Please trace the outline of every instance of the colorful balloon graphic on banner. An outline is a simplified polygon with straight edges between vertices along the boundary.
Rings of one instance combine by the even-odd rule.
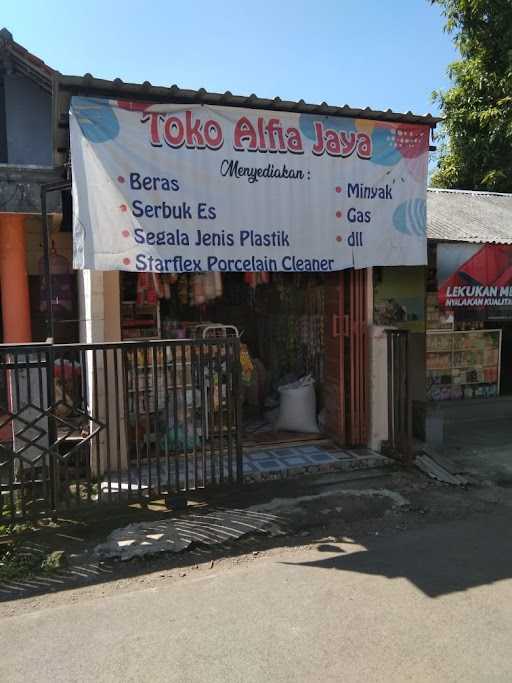
[[[398,206],[393,213],[393,224],[396,230],[404,234],[413,235],[424,236],[426,229],[426,202],[422,199],[410,199]]]
[[[422,155],[428,150],[429,138],[429,130],[423,126],[400,124],[395,125],[367,120],[337,117],[317,117],[307,114],[300,116],[300,130],[308,138],[314,141],[316,137],[314,125],[315,120],[321,120],[325,127],[338,131],[354,132],[358,131],[367,133],[371,137],[372,145],[372,154],[371,161],[377,165],[388,166],[393,166],[403,159],[411,175],[416,179],[421,179],[424,175],[425,160]]]
[[[110,105],[109,100],[78,97],[73,98],[73,109],[76,115],[77,121],[86,139],[93,143],[102,143],[116,138],[119,133],[120,128],[118,120],[113,109]]]

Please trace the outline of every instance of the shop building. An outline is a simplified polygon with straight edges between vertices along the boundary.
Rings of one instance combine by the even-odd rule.
[[[280,383],[310,373],[316,382],[321,429],[347,445],[371,446],[379,450],[388,437],[386,343],[384,330],[395,324],[380,311],[374,321],[374,281],[377,277],[381,292],[384,278],[390,299],[396,283],[398,299],[408,280],[415,281],[416,290],[424,284],[424,269],[399,265],[409,261],[402,247],[394,268],[348,270],[335,273],[308,272],[208,273],[189,275],[185,273],[83,272],[82,321],[81,341],[94,342],[159,338],[186,337],[208,324],[232,326],[240,333],[244,349],[260,374],[257,385],[246,390],[246,408],[251,404],[257,417],[247,418],[245,434],[252,439],[272,440],[272,430],[260,419],[264,402]],[[87,77],[60,77],[57,96],[56,163],[65,161],[68,148],[68,113],[72,96],[127,99],[126,107],[144,109],[144,102],[167,102],[183,106],[198,105],[254,109],[276,115],[292,111],[308,115],[315,113],[321,121],[361,121],[361,130],[372,130],[375,125],[403,126],[404,134],[424,127],[429,132],[436,124],[435,118],[401,114],[296,103],[205,92],[103,81]],[[420,339],[425,328],[421,293],[415,290],[404,319],[394,320],[398,328],[408,329]],[[356,208],[358,199],[385,191],[354,182],[336,190],[351,194]],[[355,245],[358,238],[357,223],[350,223],[345,237]],[[421,341],[411,343],[412,355],[421,351]],[[390,197],[395,180],[391,174],[387,190]],[[421,220],[421,211],[409,220]],[[268,239],[280,240],[280,235],[269,235]],[[230,255],[228,246],[220,256]]]
[[[510,420],[512,410],[512,195],[493,193],[433,189],[428,191],[428,248],[426,382],[427,415],[435,416],[428,422],[431,426],[430,440],[442,443],[445,436],[444,432],[450,423],[484,418]]]
[[[45,255],[45,236],[41,215],[41,188],[61,181],[63,170],[54,167],[52,137],[52,87],[55,71],[13,39],[12,34],[4,27],[0,32],[0,319],[0,339],[3,344],[42,342],[48,337],[48,292]],[[54,287],[53,308],[55,338],[59,341],[78,341],[78,318],[76,276],[72,268],[71,197],[69,191],[64,199],[57,193],[48,198],[48,250]],[[0,372],[0,440],[12,442],[12,425],[8,417],[10,397],[7,372]]]
[[[354,449],[369,448],[368,455],[387,448],[410,447],[411,399],[423,399],[424,383],[414,381],[418,358],[424,359],[425,206],[426,174],[430,135],[438,120],[429,116],[336,107],[180,89],[52,74],[53,120],[53,166],[59,203],[73,185],[73,240],[67,235],[65,215],[58,224],[65,249],[55,243],[45,276],[58,291],[55,270],[68,277],[69,247],[73,252],[77,309],[59,346],[30,350],[59,381],[47,389],[51,407],[40,420],[49,420],[49,446],[29,444],[20,463],[51,463],[59,451],[59,466],[50,476],[54,501],[133,494],[144,496],[201,488],[251,474],[251,465],[241,454],[264,451],[264,459],[285,459],[290,470],[303,458],[354,457]],[[218,174],[227,190],[219,200],[227,222],[208,231],[198,219],[216,219],[214,193],[221,185],[208,168],[224,144],[226,159],[219,159]],[[91,156],[105,151],[117,137],[130,141],[120,151],[134,156],[118,169],[117,152],[90,166]],[[299,388],[305,397],[283,415],[284,395]],[[56,297],[52,296],[46,327],[56,332]],[[124,124],[144,128],[145,137],[124,135]],[[163,159],[168,152],[175,154],[176,168]],[[13,406],[16,420],[24,407]],[[155,155],[147,166],[146,150]],[[90,177],[94,167],[104,176]],[[301,193],[292,185],[303,181]],[[397,338],[390,346],[390,330]],[[273,219],[267,227],[266,210]]]
[[[46,288],[44,278],[44,232],[41,219],[41,187],[61,180],[62,169],[56,169],[53,164],[52,123],[52,83],[56,72],[14,40],[12,34],[4,28],[0,32],[0,228],[2,236],[0,247],[0,272],[2,339],[3,343],[41,341],[47,337],[45,304]],[[54,301],[54,315],[60,341],[77,341],[77,336],[70,333],[70,318],[76,325],[76,297],[72,273],[72,248],[69,193],[64,202],[66,214],[63,220],[63,202],[58,194],[50,197],[47,205],[50,233],[50,253],[59,301]],[[71,282],[66,283],[57,277],[61,274],[70,276]],[[67,324],[59,324],[64,318]]]

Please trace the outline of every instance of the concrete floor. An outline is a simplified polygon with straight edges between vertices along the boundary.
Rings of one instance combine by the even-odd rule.
[[[512,400],[509,396],[497,400],[481,401],[449,402],[437,406],[438,414],[443,417],[442,440],[436,447],[454,466],[456,470],[473,476],[480,480],[485,480],[505,486],[512,485]]]
[[[472,475],[482,480],[486,480],[504,486],[512,486],[512,419],[486,419],[451,424],[446,428],[445,454],[462,472]]]

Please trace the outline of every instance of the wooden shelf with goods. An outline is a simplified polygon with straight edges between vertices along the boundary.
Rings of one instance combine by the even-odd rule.
[[[429,330],[427,334],[427,398],[432,401],[469,399],[474,398],[491,398],[499,395],[501,350],[501,330],[481,330],[459,331]]]
[[[439,305],[437,292],[427,292],[426,307],[426,316],[427,330],[431,330],[442,331],[447,330],[454,331],[454,320],[453,313],[447,313],[442,310]]]
[[[143,340],[160,338],[159,306],[150,304],[139,305],[134,301],[121,301],[121,334],[122,340]]]
[[[197,435],[206,439],[219,437],[221,432],[233,431],[234,426],[229,427],[227,378],[224,370],[217,368],[210,368],[207,358],[201,364],[197,354],[194,364],[190,359],[190,354],[177,354],[177,358],[164,364],[164,348],[158,349],[154,357],[139,349],[128,355],[127,376],[128,411],[132,425],[149,420],[151,425],[149,436],[150,440],[154,438],[158,419],[169,419],[171,423],[177,422],[180,427],[194,423],[199,426]],[[157,363],[149,365],[153,360]],[[204,435],[202,425],[205,427]]]

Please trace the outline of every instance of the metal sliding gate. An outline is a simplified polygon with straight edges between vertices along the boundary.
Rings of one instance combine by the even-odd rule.
[[[36,344],[32,345],[0,346],[0,372],[4,380],[0,408],[0,520],[12,522],[20,518],[36,518],[85,504],[101,502],[131,502],[241,481],[242,471],[239,340],[235,338],[61,345]]]

